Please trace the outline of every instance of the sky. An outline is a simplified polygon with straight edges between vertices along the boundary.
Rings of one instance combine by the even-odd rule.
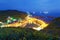
[[[13,9],[11,10],[16,10],[29,11],[31,12],[36,11],[36,12],[39,11],[50,11],[48,12],[52,11],[56,10],[54,11],[60,10],[60,0],[0,0],[0,10],[8,10]]]

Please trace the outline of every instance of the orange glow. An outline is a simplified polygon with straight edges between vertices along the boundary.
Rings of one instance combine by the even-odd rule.
[[[27,16],[25,19],[19,22],[20,21],[10,24],[6,24],[3,26],[8,27],[22,27],[22,28],[26,27],[27,24],[32,24],[33,23],[39,26],[35,27],[32,27],[32,29],[36,30],[40,31],[39,30],[43,29],[48,26],[48,24],[41,20],[34,18]]]

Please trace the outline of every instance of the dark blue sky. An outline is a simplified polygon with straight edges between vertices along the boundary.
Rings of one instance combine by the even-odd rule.
[[[5,10],[12,9],[25,11],[53,11],[56,10],[54,11],[60,10],[60,0],[0,0],[0,10]]]

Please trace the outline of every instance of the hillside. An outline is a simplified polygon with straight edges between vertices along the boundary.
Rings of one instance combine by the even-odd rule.
[[[51,35],[49,35],[45,33],[39,31],[31,30],[33,29],[21,28],[0,28],[0,40],[58,40],[58,38]]]
[[[5,10],[3,11],[4,10],[0,11],[0,20],[5,20],[8,16],[12,16],[16,18],[20,18],[24,19],[27,15],[27,13],[25,12],[14,10]]]
[[[59,17],[57,18],[56,18],[53,20],[51,22],[46,28],[42,30],[44,32],[55,36],[59,36],[60,38],[60,17]]]
[[[14,27],[16,28],[9,26],[11,27],[6,28],[8,27],[4,28],[0,28],[0,40],[59,40],[60,38],[60,17],[58,18],[57,18],[51,21],[51,22],[45,29],[38,31],[28,28],[27,27],[31,27],[34,26],[34,27],[38,25],[33,24],[29,25],[31,24],[28,25],[27,23],[26,27],[26,28],[23,28],[17,27],[18,28]],[[24,19],[27,15],[27,13],[25,12],[14,10],[7,10],[5,11],[0,11],[0,21],[5,21],[8,16],[12,16],[16,18],[20,18]],[[28,21],[31,19],[27,18],[30,19],[26,21]],[[33,21],[32,21],[33,23],[35,22]],[[41,22],[37,21],[40,23],[41,23]],[[22,27],[24,25],[20,26]],[[40,17],[39,16],[39,18],[40,18]],[[42,17],[41,16],[41,18],[42,18]],[[25,21],[24,20],[24,22],[25,22]],[[29,21],[29,23],[30,23],[30,22]],[[42,23],[42,24],[43,24],[44,23]],[[15,25],[15,24],[14,23],[14,25]],[[40,26],[41,26],[41,25],[40,24]]]

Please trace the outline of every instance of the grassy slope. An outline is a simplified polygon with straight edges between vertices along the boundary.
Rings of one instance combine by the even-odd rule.
[[[54,36],[59,36],[60,38],[60,17],[58,18],[57,18],[53,20],[52,21],[49,25],[47,25],[49,26],[42,30],[42,31],[46,33],[50,34]]]
[[[57,38],[47,34],[39,31],[32,30],[32,29],[20,28],[0,28],[0,39],[2,40],[6,39],[4,40],[20,40],[18,39],[23,40],[49,40],[56,39],[57,40]]]

